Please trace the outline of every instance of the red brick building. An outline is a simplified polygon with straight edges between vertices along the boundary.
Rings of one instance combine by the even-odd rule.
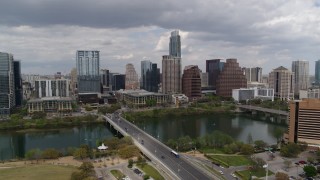
[[[217,87],[216,91],[217,95],[224,97],[232,97],[232,89],[236,89],[245,88],[247,87],[247,83],[246,76],[244,75],[242,70],[237,61],[237,59],[227,59],[222,71],[219,76],[217,80]]]
[[[201,96],[201,76],[200,69],[195,65],[191,65],[185,67],[182,78],[182,91],[189,99],[191,101],[194,99],[200,98]]]

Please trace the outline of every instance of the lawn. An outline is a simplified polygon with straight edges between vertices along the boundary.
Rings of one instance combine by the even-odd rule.
[[[119,180],[123,178],[124,177],[126,176],[120,171],[118,170],[112,170],[110,171],[113,176],[117,179]]]
[[[238,175],[239,173],[242,178],[243,176],[243,179],[249,179],[250,175],[250,171],[251,173],[251,175],[254,176],[259,177],[257,178],[264,177],[266,176],[266,172],[264,168],[261,168],[256,171],[244,170],[246,171],[237,171]],[[272,175],[274,173],[269,170],[268,172],[268,176]]]
[[[223,162],[229,166],[236,166],[249,165],[251,164],[251,160],[246,157],[247,156],[237,155],[207,155],[213,160],[218,160],[218,162]]]
[[[161,175],[156,169],[151,166],[147,164],[143,166],[143,167],[139,165],[137,165],[141,170],[151,177],[156,180],[164,180],[163,176],[161,176]]]
[[[223,151],[223,149],[213,148],[201,148],[199,151],[205,154],[225,154]]]
[[[24,165],[26,166],[18,167],[6,168],[0,169],[1,179],[12,180],[18,180],[22,179],[27,180],[44,180],[42,179],[51,180],[58,180],[56,179],[63,180],[69,180],[73,172],[77,171],[77,168],[73,166],[67,166],[47,165]]]

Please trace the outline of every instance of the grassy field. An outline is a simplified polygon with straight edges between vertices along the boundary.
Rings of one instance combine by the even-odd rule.
[[[202,151],[200,152],[207,154],[212,154],[210,153],[215,154],[224,154],[224,153],[223,149],[215,148],[202,148],[198,151]]]
[[[119,180],[123,178],[124,177],[126,176],[120,171],[118,170],[112,170],[110,171],[113,176],[117,179]]]
[[[51,180],[58,180],[56,179],[63,180],[69,180],[73,172],[77,171],[77,168],[72,166],[67,166],[47,165],[27,165],[22,167],[2,168],[0,169],[0,173],[1,179],[10,180],[22,180],[20,179],[27,180],[44,180],[42,179]]]
[[[207,155],[210,157],[214,160],[214,159],[218,159],[216,160],[223,162],[229,166],[236,166],[249,165],[251,164],[251,160],[246,157],[247,156],[237,155]]]
[[[156,169],[151,166],[147,164],[143,166],[144,167],[138,165],[139,168],[144,172],[151,177],[156,180],[164,180],[164,179],[161,175]]]
[[[251,172],[251,176],[255,176],[259,178],[261,177],[265,177],[266,176],[266,172],[264,168],[260,168],[262,169],[259,169],[256,171],[244,170],[246,171],[238,171],[237,173],[241,175],[242,178],[243,176],[243,179],[249,179],[250,175],[250,171]],[[268,176],[272,175],[274,173],[269,170],[268,172]]]

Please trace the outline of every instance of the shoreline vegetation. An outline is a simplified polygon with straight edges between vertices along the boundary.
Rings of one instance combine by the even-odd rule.
[[[197,105],[193,105],[189,107],[172,108],[154,109],[151,110],[149,109],[142,111],[133,111],[125,112],[124,114],[124,118],[131,122],[134,121],[138,122],[138,121],[143,119],[146,118],[152,118],[173,117],[179,117],[195,115],[211,114],[215,113],[232,114],[237,113],[233,110],[235,110],[235,105],[233,104],[229,104],[218,106],[211,106],[208,104],[201,104]]]
[[[32,131],[47,129],[53,129],[70,127],[86,125],[91,124],[95,124],[104,123],[105,121],[101,118],[100,118],[96,115],[88,115],[84,116],[64,117],[60,117],[49,119],[42,118],[38,119],[21,119],[5,121],[0,122],[0,131],[15,131],[19,132]]]

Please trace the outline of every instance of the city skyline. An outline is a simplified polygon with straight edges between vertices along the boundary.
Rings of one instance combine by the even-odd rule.
[[[237,58],[241,67],[259,66],[264,68],[263,74],[267,74],[277,67],[282,66],[290,69],[292,61],[303,59],[310,61],[310,75],[314,75],[315,62],[320,58],[317,48],[320,44],[319,23],[317,18],[320,14],[319,1],[315,0],[303,1],[261,1],[257,2],[249,1],[244,2],[224,1],[193,1],[173,2],[169,1],[153,2],[138,0],[133,3],[120,2],[80,1],[39,1],[3,0],[0,9],[0,36],[1,42],[0,51],[13,54],[15,59],[21,59],[22,73],[52,74],[58,71],[68,74],[75,65],[74,52],[79,49],[95,49],[101,52],[101,69],[112,69],[116,72],[125,73],[125,64],[131,63],[136,67],[140,68],[140,61],[147,59],[160,65],[163,55],[167,55],[170,33],[173,29],[178,29],[181,36],[181,47],[183,58],[182,67],[189,65],[198,65],[201,70],[205,70],[205,59],[218,59]]]

